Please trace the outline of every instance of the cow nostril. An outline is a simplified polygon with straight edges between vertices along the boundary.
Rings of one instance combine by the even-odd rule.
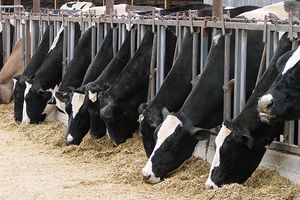
[[[267,107],[267,109],[271,108],[274,104],[273,100],[272,102],[271,100],[266,107]]]
[[[144,176],[143,174],[143,178],[146,182],[147,181],[150,179],[151,175]]]

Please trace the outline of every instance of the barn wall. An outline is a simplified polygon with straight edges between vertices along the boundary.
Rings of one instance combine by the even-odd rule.
[[[224,6],[231,6],[236,7],[238,6],[249,5],[264,6],[269,5],[273,3],[281,2],[283,0],[225,0],[223,1]],[[214,0],[204,0],[205,3],[212,4],[212,1]]]

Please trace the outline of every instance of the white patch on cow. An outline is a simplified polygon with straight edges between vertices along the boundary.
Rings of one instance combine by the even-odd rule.
[[[90,2],[76,2],[72,1],[74,2],[68,2],[64,4],[59,8],[62,10],[76,10],[87,9],[93,6],[94,6],[94,4]],[[70,7],[67,5],[71,5]]]
[[[289,70],[295,66],[299,61],[300,59],[300,48],[299,46],[296,50],[286,63],[284,70],[283,69],[282,75],[283,75]]]
[[[27,105],[25,99],[25,98],[32,86],[33,85],[27,82],[25,82],[26,86],[24,93],[24,98],[23,107],[22,122],[25,123],[29,123],[30,121],[29,117],[28,117],[26,109]]]
[[[257,9],[251,11],[245,12],[237,16],[238,17],[243,17],[247,19],[251,20],[251,19],[264,20],[265,16],[265,15],[270,16],[274,15],[280,19],[281,20],[285,20],[289,19],[289,14],[285,11],[284,7],[284,3],[283,1],[278,3],[273,4]]]
[[[17,81],[14,77],[13,79],[13,90],[14,92]]]
[[[64,29],[64,26],[61,26],[61,27],[52,44],[48,52],[48,53],[53,49],[55,48],[59,40],[60,36]]]
[[[155,177],[155,176],[152,169],[152,162],[151,160],[155,153],[157,149],[161,148],[160,147],[167,138],[172,134],[173,134],[177,126],[182,126],[182,123],[176,116],[172,115],[168,115],[167,117],[162,124],[157,134],[157,141],[153,151],[147,163],[143,169],[142,168],[142,173],[144,177],[146,177],[150,176],[150,178],[146,180],[151,183],[157,183],[161,181],[162,180],[158,177]]]
[[[229,130],[223,123],[222,127],[217,136],[215,139],[216,146],[216,150],[211,166],[209,176],[205,184],[207,186],[205,187],[211,188],[209,187],[217,188],[217,187],[213,181],[211,179],[211,174],[214,168],[219,166],[220,164],[220,149],[224,142],[226,138],[231,132],[230,128]]]
[[[68,134],[67,138],[66,139],[67,142],[69,143],[73,142],[73,138],[74,139],[71,134]]]
[[[97,101],[97,93],[96,92],[94,93],[89,90],[88,93],[89,94],[89,98],[93,103]]]
[[[64,102],[61,101],[57,98],[56,98],[55,93],[58,91],[59,87],[57,84],[54,89],[50,89],[51,93],[52,93],[52,97],[53,97],[55,98],[55,102],[57,103],[54,105],[66,114],[65,106],[66,106]]]
[[[72,105],[72,112],[73,118],[75,118],[80,109],[84,102],[85,96],[85,94],[82,94],[74,92],[71,103]]]
[[[44,114],[48,115],[54,111],[55,107],[55,106],[51,104],[47,104],[42,113],[43,114]],[[53,94],[57,91],[58,91],[58,85],[56,85],[53,90],[52,88],[51,88],[46,91],[51,92],[52,96],[52,97],[56,95]]]
[[[140,123],[144,120],[144,115],[142,114],[140,114],[138,120],[139,124]]]
[[[213,38],[213,42],[215,45],[218,44],[219,39],[221,38],[221,34],[216,34]]]
[[[264,104],[269,104],[270,101],[272,101],[273,97],[271,94],[267,94],[263,96],[262,96],[259,101]]]

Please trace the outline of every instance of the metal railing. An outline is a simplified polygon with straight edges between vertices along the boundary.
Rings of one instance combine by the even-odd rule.
[[[220,19],[208,17],[197,17],[191,10],[188,16],[183,14],[179,14],[168,16],[162,16],[154,12],[146,16],[140,16],[132,12],[130,12],[125,15],[96,15],[92,13],[82,13],[78,15],[74,14],[70,15],[60,11],[48,10],[38,14],[34,14],[21,11],[10,13],[7,12],[1,13],[0,20],[5,25],[3,31],[8,33],[10,20],[14,20],[16,34],[18,38],[23,37],[24,63],[26,67],[30,59],[30,51],[33,53],[47,25],[50,26],[50,42],[51,44],[61,25],[65,26],[64,38],[64,67],[73,58],[74,52],[74,40],[75,22],[79,22],[81,27],[81,31],[85,31],[88,27],[93,27],[92,34],[92,57],[94,57],[109,27],[113,28],[113,43],[114,53],[116,53],[124,41],[127,27],[135,26],[131,36],[131,53],[132,57],[139,45],[147,27],[152,27],[152,31],[155,33],[154,40],[154,46],[152,54],[149,99],[151,99],[159,89],[165,77],[164,65],[165,61],[166,37],[166,27],[172,28],[175,32],[177,37],[177,43],[174,59],[180,50],[180,44],[186,31],[191,31],[193,34],[193,76],[195,76],[203,71],[209,50],[210,46],[209,40],[211,32],[215,32],[216,29],[221,29],[225,37],[225,44],[224,87],[229,81],[230,54],[230,44],[231,30],[235,30],[235,58],[234,62],[235,70],[234,77],[235,81],[233,102],[231,102],[231,96],[230,92],[224,88],[224,119],[226,119],[237,116],[244,106],[246,101],[245,87],[246,73],[247,37],[247,31],[252,30],[259,30],[263,32],[264,37],[263,42],[265,46],[260,68],[258,78],[263,74],[264,68],[268,65],[273,54],[278,44],[278,36],[279,32],[288,32],[291,40],[294,40],[294,49],[298,38],[293,38],[293,33],[300,33],[300,28],[299,21],[292,21],[292,18],[283,21],[275,19],[255,20],[247,20],[239,18],[225,18]],[[288,122],[285,130],[283,142],[277,141],[273,142],[270,147],[280,150],[300,155],[300,123],[296,122]],[[6,59],[10,56],[7,48],[9,45],[9,41],[6,37],[4,44],[6,48],[5,53]],[[233,110],[231,111],[231,105],[233,105]]]

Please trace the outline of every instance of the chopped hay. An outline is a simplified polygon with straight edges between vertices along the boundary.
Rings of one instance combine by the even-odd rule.
[[[127,142],[116,147],[112,145],[106,137],[99,140],[94,140],[88,134],[79,146],[66,146],[63,142],[63,137],[66,132],[66,127],[60,122],[44,122],[39,125],[21,124],[15,123],[13,117],[13,104],[7,105],[0,105],[0,128],[9,131],[15,131],[21,135],[19,136],[31,141],[36,144],[37,148],[42,149],[47,153],[55,154],[75,162],[81,162],[90,163],[97,166],[106,176],[105,180],[109,183],[116,183],[121,185],[128,184],[137,188],[142,188],[145,192],[150,191],[155,192],[164,197],[169,196],[172,200],[172,194],[183,197],[179,199],[249,199],[300,199],[300,186],[297,185],[282,177],[276,172],[269,169],[261,168],[256,171],[244,185],[235,184],[226,185],[221,188],[213,190],[209,190],[205,189],[204,184],[207,178],[209,170],[209,164],[205,161],[195,158],[191,158],[183,165],[181,169],[167,177],[163,182],[155,185],[146,184],[141,177],[140,171],[147,161],[144,151],[140,136],[135,134],[133,138],[127,140]],[[92,183],[86,181],[79,184],[87,185]]]

